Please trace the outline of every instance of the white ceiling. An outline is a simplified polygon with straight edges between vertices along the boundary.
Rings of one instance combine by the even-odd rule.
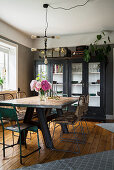
[[[76,34],[85,33],[98,32],[104,30],[114,30],[114,0],[91,0],[83,7],[78,7],[69,11],[60,10],[54,10],[49,7],[48,10],[48,24],[49,26],[47,32],[48,35],[63,35]],[[33,34],[38,35],[42,35],[44,34],[45,22],[45,9],[44,9],[42,4],[47,3],[54,7],[62,6],[63,7],[68,8],[75,5],[82,4],[87,1],[85,0],[0,0],[0,19],[11,25],[16,28],[30,35]]]

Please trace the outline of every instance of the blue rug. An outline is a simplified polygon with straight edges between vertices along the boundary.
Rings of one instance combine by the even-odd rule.
[[[99,123],[101,124],[96,124],[96,125],[101,127],[114,133],[114,123]]]
[[[17,170],[114,170],[114,150],[112,150],[110,151],[101,152],[94,154],[90,154],[82,156],[80,156],[64,159],[54,161],[47,163],[33,165],[28,167],[24,167]]]

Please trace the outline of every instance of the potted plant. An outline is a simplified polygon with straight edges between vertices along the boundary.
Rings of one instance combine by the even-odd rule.
[[[89,46],[89,48],[84,50],[84,61],[89,62],[91,57],[92,56],[93,56],[97,57],[99,61],[103,61],[107,62],[107,56],[111,50],[111,48],[109,44],[106,43],[109,42],[110,42],[110,37],[108,36],[106,41],[106,36],[104,32],[102,32],[102,33],[96,36],[96,39],[94,43],[92,45],[92,42]],[[99,40],[100,41],[103,40],[104,42],[104,44],[102,45],[98,45]]]
[[[3,89],[3,84],[4,82],[2,78],[0,76],[0,91],[4,90]]]

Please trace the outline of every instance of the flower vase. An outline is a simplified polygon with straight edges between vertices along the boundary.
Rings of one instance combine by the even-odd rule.
[[[39,92],[40,100],[41,101],[46,101],[46,96],[45,92]]]

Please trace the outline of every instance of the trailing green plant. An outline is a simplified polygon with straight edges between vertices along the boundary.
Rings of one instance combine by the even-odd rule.
[[[97,57],[99,61],[105,61],[106,63],[107,57],[107,56],[111,50],[111,48],[109,44],[106,43],[109,42],[110,44],[110,37],[108,36],[106,41],[105,35],[106,36],[104,32],[102,32],[102,33],[96,36],[96,39],[94,43],[93,44],[91,43],[88,48],[89,49],[85,49],[84,52],[84,61],[89,62],[89,61],[91,57],[92,56],[93,56]],[[102,40],[105,39],[104,42],[104,44],[102,45],[98,45],[98,42]]]
[[[3,85],[4,82],[2,78],[0,76],[0,85]]]

